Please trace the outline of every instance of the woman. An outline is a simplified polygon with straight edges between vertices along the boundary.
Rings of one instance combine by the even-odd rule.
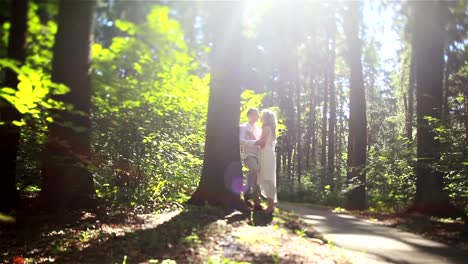
[[[261,147],[259,155],[260,172],[258,176],[258,183],[262,192],[262,195],[267,197],[268,201],[268,206],[266,210],[269,213],[273,213],[277,201],[276,180],[276,159],[275,154],[276,132],[276,116],[273,111],[266,109],[262,111],[262,131],[261,138],[255,143]]]

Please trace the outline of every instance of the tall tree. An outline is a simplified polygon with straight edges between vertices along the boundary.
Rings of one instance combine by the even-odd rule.
[[[90,113],[91,91],[90,66],[90,45],[92,44],[93,12],[95,1],[63,0],[59,2],[58,31],[55,39],[54,54],[52,65],[52,81],[64,84],[70,88],[70,92],[57,98],[73,107],[72,111],[55,111],[54,116],[55,122],[51,124],[43,162],[43,183],[41,195],[45,205],[53,210],[59,209],[76,208],[90,205],[89,202],[95,192],[93,179],[88,167],[91,156],[90,139]]]
[[[344,28],[348,52],[348,60],[350,71],[350,101],[349,110],[350,114],[349,119],[348,150],[348,172],[347,176],[348,184],[352,184],[353,188],[348,192],[347,196],[346,209],[359,210],[366,208],[366,174],[365,169],[366,163],[367,127],[366,108],[365,93],[363,77],[362,60],[361,62],[362,52],[361,41],[359,37],[360,12],[360,2],[350,2],[344,15]]]
[[[417,155],[416,178],[416,192],[414,202],[414,209],[429,214],[437,214],[449,208],[449,201],[448,196],[444,189],[443,174],[434,167],[440,158],[440,144],[436,137],[435,124],[433,121],[441,120],[444,60],[444,32],[445,28],[443,16],[447,7],[441,2],[433,2],[416,2],[412,3],[415,19],[413,49],[415,53],[416,70],[415,73],[416,84],[417,116]]]
[[[414,79],[416,66],[414,52],[412,49],[411,53],[409,74],[408,93],[408,99],[407,106],[408,110],[407,115],[406,132],[408,140],[413,140],[413,129],[414,107],[414,99],[415,81],[415,77]]]
[[[21,116],[14,106],[5,100],[0,98],[0,121],[5,122],[5,125],[0,126],[0,148],[4,156],[0,160],[0,166],[3,172],[0,182],[0,211],[8,211],[14,207],[18,200],[18,195],[16,187],[16,161],[19,141],[20,139],[20,128],[11,122],[20,120]],[[9,59],[12,59],[22,64],[25,60],[26,56],[27,23],[27,19],[29,0],[18,0],[11,3],[11,25],[9,34],[7,55]],[[16,89],[18,82],[17,75],[14,71],[7,69],[5,75],[5,86]]]
[[[335,46],[335,38],[336,30],[335,13],[333,8],[330,12],[329,26],[327,30],[330,50],[329,55],[327,66],[329,73],[329,89],[328,87],[329,95],[329,108],[328,141],[328,154],[327,161],[328,159],[327,170],[327,183],[333,190],[335,186],[334,185],[335,161],[335,138],[336,116],[336,100],[335,77],[335,59],[336,55]]]
[[[211,14],[209,21],[213,36],[213,45],[211,53],[211,78],[205,146],[205,153],[202,171],[201,180],[197,189],[188,203],[198,204],[206,202],[221,206],[230,211],[236,209],[243,210],[247,209],[240,199],[240,192],[242,188],[242,171],[240,159],[239,136],[239,126],[241,81],[240,77],[241,63],[241,51],[240,46],[242,35],[240,19],[241,7],[239,2],[210,2]]]
[[[328,65],[326,63],[324,69],[324,74],[325,78],[323,84],[323,99],[322,114],[321,137],[321,155],[320,164],[321,168],[320,173],[323,187],[326,181],[327,165],[327,124],[328,104],[329,82],[330,82]],[[328,59],[329,50],[327,46],[326,58]]]
[[[296,172],[297,170],[299,188],[303,187],[299,184],[301,183],[302,169],[302,150],[301,145],[302,128],[301,126],[302,120],[301,91],[301,84],[299,79],[299,75],[298,64],[296,60],[295,67],[295,71],[294,73],[296,77],[295,85],[296,87],[296,102],[297,106],[296,117],[296,133],[296,157],[297,167]]]

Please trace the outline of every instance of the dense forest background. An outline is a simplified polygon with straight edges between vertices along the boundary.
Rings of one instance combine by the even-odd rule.
[[[223,177],[207,169],[210,149],[205,133],[215,133],[235,143],[235,129],[229,126],[246,120],[245,112],[249,107],[270,108],[277,112],[280,120],[277,153],[279,200],[299,201],[358,209],[401,211],[409,208],[432,214],[468,213],[468,100],[467,1],[355,1],[244,1],[238,11],[214,2],[160,1],[101,1],[3,0],[0,9],[1,125],[0,130],[1,167],[0,200],[2,211],[8,213],[28,198],[40,196],[49,208],[72,208],[78,197],[89,195],[110,203],[159,208],[184,203],[191,197],[203,177]],[[371,13],[374,18],[390,16],[389,24],[369,24]],[[387,47],[392,42],[393,56],[386,58],[382,47]]]

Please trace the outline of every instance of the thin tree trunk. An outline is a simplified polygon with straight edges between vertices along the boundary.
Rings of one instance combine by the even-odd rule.
[[[294,111],[293,98],[294,94],[294,90],[290,81],[289,81],[287,86],[288,88],[288,92],[289,96],[286,100],[286,123],[287,129],[286,133],[287,149],[287,173],[289,179],[293,179],[293,168],[294,164],[293,159],[293,151],[295,146],[294,142],[295,132]]]
[[[313,168],[311,169],[315,169],[316,163],[316,157],[315,150],[316,152],[315,144],[316,138],[315,140],[316,128],[316,92],[314,81],[312,76],[311,81],[311,88],[309,117],[308,128],[308,145],[310,149],[307,153],[307,159],[308,169]]]
[[[21,120],[21,116],[14,106],[5,100],[0,98],[0,121],[5,122],[5,125],[0,125],[0,148],[2,152],[2,157],[0,160],[0,166],[3,172],[0,183],[0,211],[7,212],[17,205],[19,196],[16,187],[16,162],[18,147],[20,139],[20,128],[10,122]],[[8,58],[15,60],[23,64],[26,57],[27,19],[28,7],[28,0],[16,0],[11,5],[11,24],[8,43]],[[18,84],[17,74],[11,70],[7,68],[5,78],[5,86],[16,89]]]
[[[447,61],[444,65],[444,78],[443,82],[442,99],[442,109],[441,118],[444,123],[448,122],[449,114],[448,98],[449,96],[449,79],[450,71],[451,55],[447,46],[444,50],[445,50],[445,54],[447,55]]]
[[[239,127],[241,84],[240,74],[241,62],[241,51],[239,47],[242,40],[240,19],[241,11],[239,2],[213,2],[210,24],[213,28],[213,49],[211,53],[211,70],[212,74],[206,133],[205,154],[201,178],[198,188],[192,196],[188,203],[199,204],[208,203],[221,206],[228,211],[237,209],[243,211],[247,209],[240,199],[240,194],[242,187],[242,173],[239,144]]]
[[[313,171],[317,171],[317,160],[318,156],[317,145],[318,142],[317,141],[318,133],[316,128],[317,122],[318,121],[316,117],[316,106],[314,106],[313,115],[313,123],[311,122],[313,125],[314,126],[312,132],[311,138],[312,142],[311,157],[311,163],[312,169]],[[314,175],[314,173],[311,174]]]
[[[61,210],[91,206],[91,199],[95,194],[94,183],[91,172],[87,168],[91,159],[90,128],[91,83],[90,72],[90,47],[92,43],[93,23],[93,12],[95,1],[63,0],[59,2],[58,29],[55,41],[54,54],[52,65],[52,81],[64,84],[70,88],[70,92],[57,98],[73,106],[74,111],[56,111],[54,116],[55,122],[50,125],[49,134],[43,161],[43,183],[41,195],[45,206],[53,210]],[[72,127],[62,125],[69,122]]]
[[[339,104],[339,119],[337,131],[337,164],[336,169],[338,173],[337,172],[336,190],[342,190],[342,177],[341,175],[343,159],[342,156],[343,149],[344,127],[343,107],[344,103],[344,99],[342,96],[343,92],[341,86],[341,85],[338,86]]]
[[[443,73],[444,63],[443,59],[444,49],[444,27],[440,18],[444,8],[440,2],[414,2],[412,5],[415,15],[415,27],[413,48],[415,52],[416,67],[415,76],[417,84],[416,96],[417,102],[417,158],[416,175],[416,192],[413,209],[431,215],[438,215],[450,208],[448,196],[444,189],[443,174],[434,167],[439,160],[440,156],[440,144],[436,137],[434,126],[427,117],[438,120],[442,119],[441,118],[443,79]]]
[[[413,129],[414,107],[414,98],[415,80],[414,76],[415,76],[416,63],[415,62],[415,53],[413,49],[412,48],[411,53],[410,70],[408,88],[408,97],[407,106],[408,110],[407,121],[407,137],[409,140],[413,140]]]
[[[324,186],[327,181],[327,175],[326,177],[327,171],[327,130],[328,98],[328,89],[330,81],[328,70],[327,66],[325,66],[325,79],[323,87],[323,105],[322,109],[321,142],[321,155],[320,164],[321,168],[320,172],[321,178],[321,185]],[[329,53],[329,51],[326,52]]]
[[[367,208],[366,195],[366,174],[365,170],[366,162],[366,148],[367,130],[366,107],[364,83],[363,79],[361,42],[359,38],[360,8],[360,2],[349,2],[349,8],[345,13],[344,26],[348,51],[348,60],[350,68],[350,102],[349,109],[350,113],[349,122],[348,149],[348,172],[347,176],[348,184],[352,184],[353,188],[348,192],[347,199],[346,208],[353,210],[361,210]]]
[[[299,74],[297,62],[296,60],[295,74],[296,82],[295,80],[296,90],[297,111],[296,118],[296,127],[297,131],[296,136],[296,153],[297,171],[299,187],[301,187],[302,163],[302,152],[301,137],[302,133],[301,120],[302,113],[301,100],[301,86],[299,80]]]
[[[329,29],[328,32],[330,35],[329,39],[330,41],[330,58],[328,63],[330,80],[329,81],[329,93],[330,111],[328,133],[328,163],[327,167],[328,171],[327,176],[327,184],[331,186],[331,190],[335,189],[334,179],[335,169],[335,137],[336,115],[336,100],[335,77],[335,56],[336,58],[335,49],[335,33],[336,27],[334,9],[333,11]]]
[[[468,147],[465,146],[468,146],[468,87],[466,83],[465,82],[464,95],[465,114],[464,122],[465,132],[465,145],[464,152],[465,160],[467,160],[468,158]]]

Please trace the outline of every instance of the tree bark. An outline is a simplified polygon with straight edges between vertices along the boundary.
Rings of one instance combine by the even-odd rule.
[[[21,116],[14,106],[0,97],[0,121],[7,123],[0,126],[0,148],[3,154],[0,160],[0,166],[3,172],[0,183],[0,211],[7,212],[14,208],[18,204],[19,196],[16,187],[16,162],[18,147],[20,139],[20,128],[10,122],[20,120]],[[9,59],[12,59],[22,64],[25,62],[26,55],[27,21],[27,17],[29,0],[16,0],[11,5],[11,26],[9,35],[7,55]],[[5,86],[16,89],[18,84],[17,74],[8,68],[5,73]]]
[[[95,194],[94,184],[91,172],[87,169],[91,158],[90,129],[91,81],[90,76],[90,47],[92,42],[93,12],[95,1],[63,0],[59,2],[58,31],[55,39],[54,54],[52,65],[52,81],[64,84],[70,88],[70,93],[55,98],[73,106],[73,111],[54,111],[54,121],[49,128],[49,134],[43,161],[43,168],[42,172],[43,182],[41,196],[45,207],[51,210],[64,210],[91,206],[92,199]]]
[[[436,137],[434,123],[429,121],[429,118],[439,122],[441,118],[444,61],[443,57],[444,53],[444,24],[442,18],[443,9],[446,8],[439,2],[415,2],[411,4],[414,9],[415,18],[414,39],[413,47],[415,54],[416,66],[415,76],[417,85],[416,94],[417,105],[416,109],[417,113],[417,154],[416,177],[416,191],[413,209],[426,214],[433,215],[438,215],[450,208],[448,196],[444,189],[443,174],[434,167],[440,159],[440,144]]]
[[[350,69],[350,102],[349,109],[350,113],[349,122],[348,149],[348,172],[347,176],[348,184],[352,184],[353,188],[347,193],[347,197],[346,208],[352,210],[361,210],[367,208],[366,195],[366,174],[365,170],[366,162],[366,147],[367,129],[366,106],[361,55],[362,57],[361,41],[359,37],[360,9],[360,2],[351,2],[345,12],[344,23],[344,27],[348,52],[348,61]]]
[[[240,2],[214,2],[209,4],[213,7],[210,24],[213,28],[213,47],[211,53],[211,87],[209,100],[204,159],[201,180],[197,189],[188,203],[197,204],[208,203],[223,207],[228,211],[237,210],[246,210],[246,206],[241,202],[240,195],[242,188],[242,172],[239,143],[239,128],[241,81],[240,75],[241,63],[241,51],[239,47],[241,42]]]

